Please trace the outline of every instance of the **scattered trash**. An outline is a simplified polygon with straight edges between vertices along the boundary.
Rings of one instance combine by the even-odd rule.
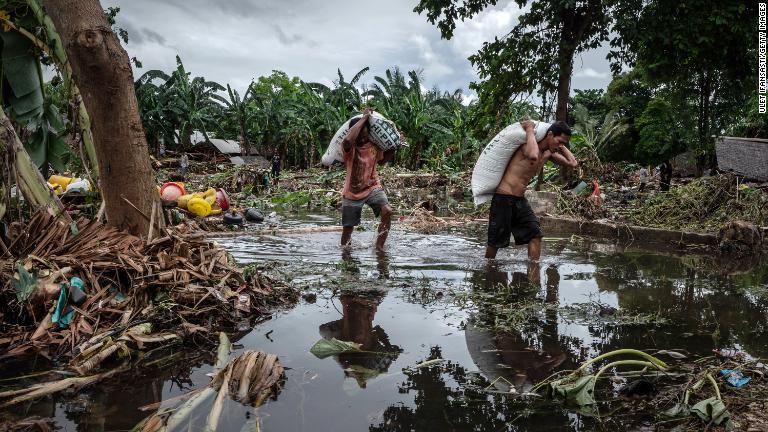
[[[656,355],[666,355],[675,359],[685,359],[688,357],[687,356],[681,353],[675,351],[669,350],[661,350],[656,352]]]
[[[188,201],[187,206],[187,210],[197,216],[202,218],[206,217],[211,214],[212,210],[211,204],[203,198],[193,197]]]
[[[85,299],[86,295],[83,290],[84,286],[84,282],[79,278],[73,277],[68,284],[66,283],[60,285],[60,292],[54,312],[51,318],[52,323],[58,324],[59,328],[66,329],[71,323],[75,315],[75,310],[70,304],[78,305]]]
[[[86,179],[82,179],[76,178],[67,186],[64,193],[66,194],[75,192],[80,193],[84,193],[88,192],[92,190],[91,183]]]
[[[225,335],[220,337],[219,355],[212,381],[206,386],[191,391],[181,397],[175,397],[158,405],[166,408],[144,419],[133,430],[145,432],[154,432],[164,430],[205,430],[212,431],[219,430],[219,423],[221,419],[225,401],[229,399],[254,407],[259,407],[271,396],[276,397],[281,388],[281,383],[284,379],[284,369],[276,355],[257,351],[246,351],[227,363],[226,361],[229,351],[229,340]],[[203,427],[199,409],[206,404],[211,405]],[[172,401],[178,402],[174,404],[168,404]]]
[[[186,195],[184,184],[180,182],[165,182],[160,188],[159,192],[163,200],[170,201],[177,201],[181,196]]]
[[[230,203],[228,195],[223,188],[216,189],[216,203],[218,207],[225,211],[230,208]]]
[[[597,380],[604,372],[616,366],[625,365],[641,366],[645,368],[654,368],[662,371],[667,369],[667,365],[659,359],[644,352],[632,349],[620,349],[603,354],[584,363],[577,369],[565,377],[550,381],[544,381],[533,387],[532,391],[545,386],[548,398],[561,398],[580,407],[587,407],[596,404],[594,393]],[[640,357],[644,360],[623,360],[611,362],[601,368],[594,374],[585,374],[586,368],[593,363],[618,355],[631,355]]]
[[[643,378],[632,381],[623,386],[619,390],[619,394],[626,398],[645,398],[650,397],[656,394],[657,390],[654,384]]]
[[[176,202],[179,207],[188,211],[196,216],[203,218],[212,215],[218,215],[222,213],[222,208],[217,204],[218,194],[214,188],[209,188],[204,192],[198,192],[182,195],[177,198]],[[227,208],[229,207],[228,199],[226,202]]]
[[[248,208],[245,212],[245,219],[250,222],[254,222],[259,223],[263,222],[265,218],[262,212],[255,208]]]
[[[738,370],[726,369],[722,369],[721,373],[725,378],[725,382],[731,386],[736,388],[740,388],[744,386],[751,381],[751,377],[746,377]]]
[[[223,221],[225,224],[234,225],[241,225],[243,222],[243,217],[238,214],[234,212],[228,212],[223,215]]]

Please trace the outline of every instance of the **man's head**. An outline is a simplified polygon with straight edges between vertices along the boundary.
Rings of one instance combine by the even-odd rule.
[[[544,139],[544,144],[552,151],[558,151],[561,147],[569,142],[572,133],[570,127],[564,121],[557,121],[550,126]]]

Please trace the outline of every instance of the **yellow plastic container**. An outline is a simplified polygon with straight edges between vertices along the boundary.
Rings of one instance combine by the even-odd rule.
[[[212,209],[211,205],[205,199],[194,197],[187,202],[187,210],[192,213],[199,217],[206,217],[211,214]]]
[[[57,175],[51,175],[48,180],[48,183],[61,186],[61,188],[65,190],[68,185],[74,181],[74,178],[70,177],[63,176]]]
[[[194,194],[185,194],[187,195],[183,195],[177,199],[177,204],[180,208],[187,209],[188,204],[191,199],[194,198]]]

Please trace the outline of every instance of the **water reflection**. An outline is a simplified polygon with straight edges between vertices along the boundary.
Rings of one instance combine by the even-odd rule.
[[[570,415],[559,407],[540,401],[523,400],[510,395],[487,390],[488,380],[453,361],[445,361],[426,367],[421,367],[405,370],[406,379],[398,385],[398,393],[413,395],[413,406],[394,404],[386,408],[379,423],[369,426],[370,432],[398,431],[510,431],[533,430],[543,431],[580,430],[576,426],[583,421],[577,416]],[[430,348],[430,353],[421,363],[442,358],[442,350],[438,345]]]
[[[508,273],[492,265],[474,278],[474,290],[490,296],[491,302],[479,302],[475,318],[466,325],[465,332],[467,348],[475,364],[484,376],[499,390],[507,392],[511,391],[521,393],[530,389],[534,384],[548,376],[566,361],[568,354],[559,342],[557,306],[560,276],[556,266],[549,266],[546,271],[545,296],[543,300],[546,304],[544,316],[540,331],[525,334],[519,331],[493,329],[493,324],[498,323],[497,298],[502,295],[503,301],[525,304],[543,301],[537,297],[540,284],[540,269],[538,264],[528,265],[527,274],[516,272],[512,273],[512,284],[508,280]]]
[[[334,357],[344,371],[345,376],[356,380],[360,388],[365,388],[368,380],[388,371],[389,367],[402,351],[400,347],[392,344],[383,328],[373,324],[378,305],[385,295],[383,293],[368,293],[365,297],[354,294],[347,294],[341,295],[340,300],[342,307],[342,318],[321,325],[319,329],[321,336],[327,339],[334,338],[342,341],[358,343],[365,353],[341,353]]]

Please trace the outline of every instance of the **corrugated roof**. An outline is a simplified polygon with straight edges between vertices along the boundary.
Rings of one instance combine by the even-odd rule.
[[[220,139],[212,138],[208,140],[222,153],[232,155],[240,155],[241,153],[240,144],[236,141]]]

